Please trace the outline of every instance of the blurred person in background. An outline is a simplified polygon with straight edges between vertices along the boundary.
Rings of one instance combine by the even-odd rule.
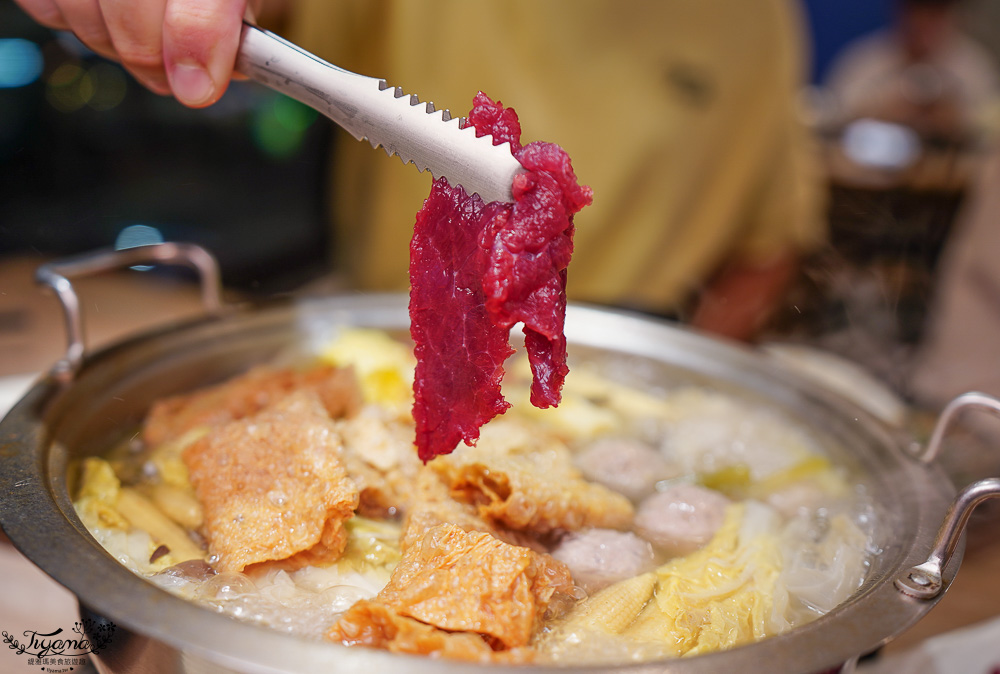
[[[940,409],[956,396],[967,391],[979,391],[1000,397],[1000,264],[1000,228],[997,224],[1000,213],[1000,152],[994,149],[979,176],[965,208],[959,217],[958,226],[943,255],[938,282],[931,304],[926,333],[910,375],[907,393],[920,405],[933,409]],[[998,462],[995,445],[1000,440],[1000,421],[983,414],[974,414],[962,419],[993,443],[988,452],[993,468]]]
[[[797,99],[804,71],[802,31],[796,5],[785,0],[605,1],[562,3],[509,0],[493,2],[382,0],[299,0],[279,9],[284,18],[280,32],[306,49],[348,70],[381,77],[457,113],[465,113],[477,88],[517,110],[526,130],[525,140],[556,141],[570,152],[579,178],[594,189],[595,202],[578,221],[568,292],[569,298],[681,317],[700,328],[739,339],[751,339],[780,301],[802,255],[824,242],[821,191],[809,136],[798,116]],[[119,61],[147,87],[196,108],[213,104],[223,93],[231,76],[246,0],[18,0],[27,12],[46,26],[71,30],[96,52]],[[349,287],[367,290],[405,290],[409,242],[415,212],[428,192],[428,177],[386,158],[363,143],[336,143],[331,197],[336,236],[335,267]]]
[[[820,335],[810,335],[821,345],[865,366],[898,392],[905,391],[915,352],[928,320],[928,299],[938,281],[940,253],[956,230],[954,219],[975,182],[995,126],[999,81],[992,56],[960,30],[961,0],[891,0],[885,4],[894,10],[887,27],[848,43],[831,63],[818,110],[830,191],[829,227],[832,246],[816,264],[814,301],[807,306],[825,306],[819,315]]]
[[[993,61],[985,50],[958,27],[959,0],[896,0],[896,20],[891,28],[862,38],[847,47],[832,66],[826,87],[833,98],[836,116],[843,122],[860,118],[871,118],[908,126],[927,139],[978,140],[993,133],[997,125],[1000,82]]]

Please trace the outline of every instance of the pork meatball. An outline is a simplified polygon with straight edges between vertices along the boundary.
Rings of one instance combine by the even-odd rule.
[[[708,543],[723,523],[726,506],[731,502],[720,493],[703,487],[687,484],[679,484],[646,498],[639,506],[635,519],[635,530],[641,536],[663,552],[672,556],[683,556],[691,553]]]
[[[586,479],[599,483],[622,494],[633,501],[638,501],[653,492],[658,481],[675,477],[678,473],[677,469],[654,448],[636,439],[620,437],[607,437],[596,440],[583,448],[576,456],[576,464]]]
[[[605,529],[588,529],[573,533],[564,538],[552,552],[552,556],[567,565],[575,582],[591,594],[615,582],[629,578],[652,569],[655,560],[651,544],[632,533]]]

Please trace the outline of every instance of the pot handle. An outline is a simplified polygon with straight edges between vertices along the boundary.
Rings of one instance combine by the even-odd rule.
[[[217,261],[208,251],[197,245],[188,243],[168,242],[122,249],[102,249],[58,260],[41,265],[34,274],[36,282],[52,289],[62,305],[67,333],[67,350],[65,356],[52,369],[53,376],[63,379],[71,378],[80,368],[86,351],[80,302],[69,278],[87,276],[137,265],[154,263],[187,266],[199,273],[202,301],[208,314],[217,314],[221,308],[221,277]]]
[[[940,451],[944,436],[960,412],[967,410],[977,410],[989,412],[996,416],[1000,417],[1000,399],[985,393],[973,391],[961,394],[948,403],[938,417],[930,439],[923,450],[916,453],[917,458],[924,463],[930,463],[935,460]]]
[[[1000,478],[986,478],[973,483],[961,490],[951,505],[939,530],[927,561],[900,574],[894,581],[896,588],[905,594],[916,598],[929,599],[936,597],[943,589],[942,574],[957,546],[974,508],[987,499],[1000,497]],[[926,448],[917,454],[917,458],[924,463],[931,463],[939,453],[944,436],[960,412],[973,409],[990,412],[1000,418],[1000,399],[981,392],[969,392],[957,396],[942,410]]]

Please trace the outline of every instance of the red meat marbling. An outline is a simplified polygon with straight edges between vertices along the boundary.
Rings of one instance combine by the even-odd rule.
[[[482,425],[509,407],[500,390],[504,361],[514,352],[509,343],[509,329],[517,322],[524,323],[525,345],[533,373],[530,402],[539,407],[557,406],[567,369],[564,333],[566,269],[572,252],[573,214],[592,201],[591,189],[578,185],[568,155],[556,145],[538,142],[521,147],[518,115],[479,92],[468,120],[478,135],[491,134],[495,144],[507,142],[526,171],[517,176],[512,187],[514,203],[484,203],[478,195],[468,196],[461,187],[451,187],[444,178],[437,180],[417,217],[411,247],[410,276],[410,318],[417,362],[414,387],[414,414],[418,455],[425,461],[454,450],[459,442],[475,443]]]

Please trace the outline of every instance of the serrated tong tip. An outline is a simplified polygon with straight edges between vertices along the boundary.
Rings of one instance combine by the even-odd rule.
[[[453,185],[460,185],[470,194],[479,194],[484,201],[513,201],[511,190],[514,177],[524,170],[512,153],[509,142],[494,145],[492,136],[477,136],[472,126],[466,126],[464,118],[453,117],[447,109],[437,109],[432,102],[422,103],[416,94],[408,94],[400,87],[389,86],[384,80],[359,75],[330,64],[271,33],[245,24],[237,59],[237,68],[241,73],[316,109],[340,125],[358,140],[365,139],[374,147],[382,147],[387,154],[399,156],[404,163],[412,163],[421,172],[428,171],[436,178],[444,177]]]
[[[507,192],[501,195],[503,199],[488,199],[482,193],[482,187],[469,190],[465,183],[459,182],[469,193],[478,193],[487,201],[499,200],[512,201],[509,191],[514,175],[522,170],[520,164],[513,156],[509,142],[495,143],[491,134],[478,135],[475,129],[467,124],[467,119],[463,117],[453,117],[447,109],[438,109],[433,102],[421,102],[417,94],[408,94],[400,87],[391,87],[383,80],[379,80],[379,88],[383,91],[391,89],[394,99],[405,100],[414,111],[427,116],[435,125],[442,124],[451,127],[445,132],[440,129],[429,128],[431,132],[437,131],[462,136],[452,136],[448,138],[452,146],[451,151],[455,152],[454,145],[460,144],[468,148],[468,153],[478,153],[485,157],[493,157],[492,162],[509,156],[511,161],[503,162],[495,168],[502,176],[501,180],[506,184]],[[374,149],[380,147],[390,156],[396,155],[406,164],[412,164],[421,172],[428,171],[435,179],[444,177],[451,182],[455,182],[445,168],[439,168],[429,159],[427,154],[413,154],[408,152],[407,148],[393,142],[384,142],[379,139],[365,136]],[[448,158],[439,156],[445,151],[431,152],[429,157],[435,157],[442,161],[443,167]],[[491,188],[494,192],[502,186],[496,185]],[[488,180],[488,176],[481,176],[479,181]],[[504,162],[508,171],[504,174]]]

